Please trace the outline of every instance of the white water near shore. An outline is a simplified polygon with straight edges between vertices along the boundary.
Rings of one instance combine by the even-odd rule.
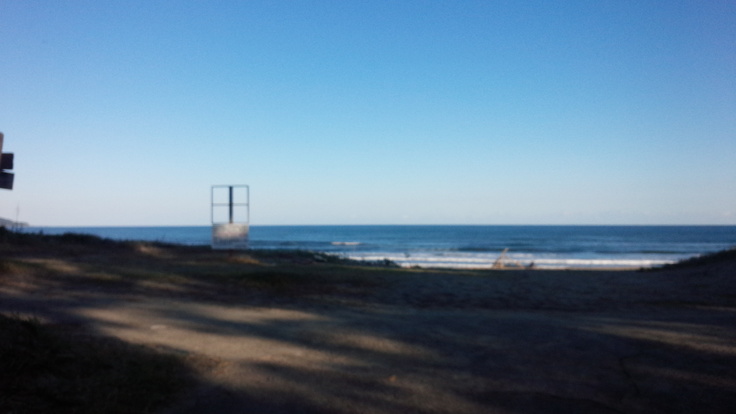
[[[582,259],[545,257],[522,253],[518,254],[507,253],[501,262],[506,267],[533,267],[539,269],[634,269],[660,266],[676,262],[676,260],[658,259],[621,258],[609,259]],[[351,259],[373,262],[389,260],[403,267],[478,269],[488,269],[493,268],[501,254],[478,254],[472,255],[419,253],[402,255],[388,252],[380,253],[368,254],[346,254],[345,256]]]

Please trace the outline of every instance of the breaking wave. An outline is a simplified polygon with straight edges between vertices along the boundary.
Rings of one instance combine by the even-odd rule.
[[[629,269],[648,268],[677,262],[677,259],[649,258],[561,258],[540,257],[529,254],[512,254],[505,257],[501,262],[508,267],[533,267],[537,269]],[[356,260],[374,262],[378,261],[389,260],[403,267],[439,268],[460,269],[492,269],[501,255],[453,255],[443,254],[439,255],[433,254],[397,254],[388,252],[383,254],[372,253],[368,254],[345,254],[345,257]]]

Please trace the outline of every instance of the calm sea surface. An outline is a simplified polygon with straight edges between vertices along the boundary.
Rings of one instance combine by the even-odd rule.
[[[391,260],[403,266],[466,268],[490,268],[505,249],[509,249],[506,258],[524,265],[534,264],[538,268],[577,268],[649,267],[673,262],[683,259],[736,246],[736,226],[460,226],[448,225],[444,226],[252,226],[250,230],[250,246],[254,249],[301,249],[331,253],[362,260]],[[111,239],[157,241],[190,245],[210,244],[211,228],[207,226],[193,227],[31,227],[24,231],[57,234],[68,232],[93,234]]]

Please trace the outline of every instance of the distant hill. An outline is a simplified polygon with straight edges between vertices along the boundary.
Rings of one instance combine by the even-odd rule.
[[[12,228],[17,227],[27,227],[29,223],[21,222],[15,222],[15,221],[2,218],[0,218],[0,227]]]

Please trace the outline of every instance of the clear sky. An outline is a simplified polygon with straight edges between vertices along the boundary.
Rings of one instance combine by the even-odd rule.
[[[0,0],[0,129],[5,135],[4,152],[15,152],[15,189],[0,191],[0,216],[41,225],[208,225],[211,184],[250,184],[253,224],[736,224],[736,2],[731,0],[590,1],[369,1],[110,1]]]

